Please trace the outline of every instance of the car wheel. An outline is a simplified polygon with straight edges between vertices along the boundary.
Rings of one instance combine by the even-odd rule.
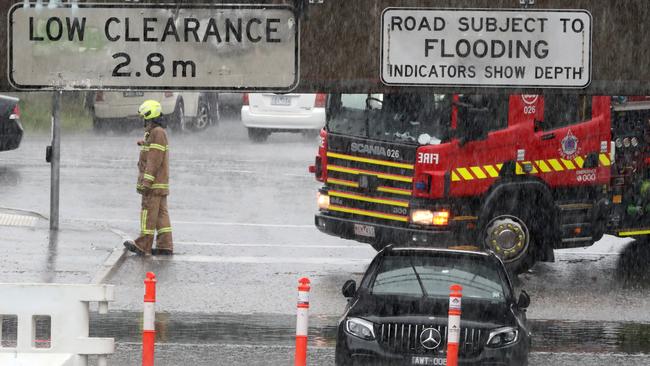
[[[525,272],[534,265],[536,258],[534,254],[534,250],[540,237],[540,230],[534,224],[530,209],[521,208],[519,197],[509,197],[509,199],[495,208],[483,231],[483,240],[485,247],[489,249],[499,256],[509,270],[516,275]]]
[[[107,129],[107,125],[106,121],[103,120],[98,118],[93,118],[93,131],[97,133],[102,133],[106,131]]]
[[[221,119],[221,112],[218,93],[210,93],[207,97],[209,108],[210,124],[214,126],[218,125]]]
[[[175,108],[173,113],[168,121],[168,126],[173,130],[183,131],[187,131],[189,128],[185,117],[184,106],[182,101],[178,101]]]
[[[93,120],[93,130],[95,133],[108,134],[106,133],[113,134],[120,133],[126,130],[126,127],[119,121],[107,119],[95,118]]]
[[[191,125],[191,129],[194,131],[202,131],[206,129],[210,124],[210,110],[208,102],[204,98],[200,98],[198,103],[197,110],[197,115],[194,119],[193,123]]]
[[[248,136],[250,140],[254,142],[259,143],[266,141],[268,137],[270,134],[270,132],[264,129],[256,128],[248,128]]]
[[[350,354],[348,348],[337,343],[337,345],[335,351],[335,365],[338,366],[351,366],[353,365],[353,361]]]

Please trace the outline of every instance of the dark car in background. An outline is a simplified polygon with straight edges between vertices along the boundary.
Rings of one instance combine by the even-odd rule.
[[[23,135],[23,128],[20,121],[20,110],[18,105],[19,99],[14,97],[0,95],[0,151],[5,151],[17,149],[20,145]]]
[[[507,272],[501,260],[494,254],[467,251],[427,248],[394,248],[390,246],[377,254],[368,268],[357,290],[355,281],[349,280],[343,285],[343,295],[348,298],[348,305],[338,327],[336,349],[336,365],[446,365],[448,311],[450,286],[457,283],[463,287],[461,326],[459,349],[459,365],[527,365],[531,339],[525,311],[531,300],[523,290],[517,300]]]

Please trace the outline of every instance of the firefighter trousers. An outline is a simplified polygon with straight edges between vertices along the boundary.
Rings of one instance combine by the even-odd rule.
[[[149,194],[142,195],[142,202],[140,236],[135,241],[136,245],[145,253],[150,254],[154,238],[154,234],[156,234],[156,247],[159,249],[173,250],[172,231],[167,205],[167,196]]]

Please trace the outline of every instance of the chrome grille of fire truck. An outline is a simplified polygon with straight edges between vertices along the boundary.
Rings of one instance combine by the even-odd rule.
[[[359,143],[370,153],[370,148],[374,148],[376,153],[387,153],[379,156],[352,151],[350,147],[354,143],[353,139],[337,136],[329,136],[328,141],[327,164],[327,185],[329,189],[330,203],[330,210],[341,216],[354,218],[365,221],[380,222],[407,222],[409,201],[412,192],[414,167],[413,163],[416,148],[413,146],[364,141]],[[398,154],[400,158],[393,156]]]
[[[447,341],[447,325],[441,325],[411,324],[405,323],[386,323],[376,325],[375,330],[377,338],[381,346],[386,349],[396,353],[425,354],[442,354],[446,353]],[[460,354],[465,357],[471,357],[480,353],[486,340],[481,338],[486,336],[488,333],[477,328],[466,328],[461,328],[459,350]],[[432,350],[427,349],[423,347],[419,339],[422,332],[429,328],[435,329],[440,333],[441,339],[440,345]]]

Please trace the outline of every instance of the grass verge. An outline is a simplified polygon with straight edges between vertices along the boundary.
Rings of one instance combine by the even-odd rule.
[[[51,127],[52,101],[53,92],[23,92],[19,93],[10,93],[20,99],[21,121],[26,132],[42,132],[49,131]],[[60,113],[62,130],[68,132],[81,132],[86,131],[92,128],[92,115],[86,107],[86,92],[64,92],[61,101],[61,109]]]

